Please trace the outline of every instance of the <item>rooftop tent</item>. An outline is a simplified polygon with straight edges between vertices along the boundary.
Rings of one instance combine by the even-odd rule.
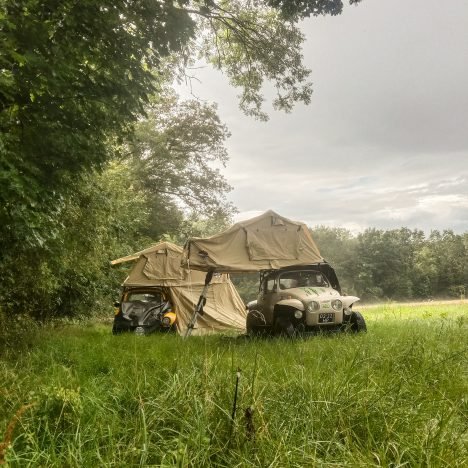
[[[206,238],[192,238],[187,241],[184,250],[184,264],[194,270],[221,272],[245,272],[277,269],[293,265],[310,264],[324,261],[305,224],[287,219],[270,210],[259,216],[236,224],[222,233]]]
[[[112,261],[113,265],[131,261],[135,263],[129,275],[123,283],[124,287],[134,287],[155,286],[166,287],[170,294],[172,302],[178,316],[178,329],[180,334],[185,333],[193,311],[202,292],[205,282],[205,273],[181,267],[183,249],[178,246],[169,242],[162,242],[135,254]],[[228,275],[220,274],[213,277],[207,296],[207,303],[203,308],[204,314],[199,316],[195,334],[203,334],[216,331],[231,330],[239,331],[245,328],[246,313],[244,304]]]

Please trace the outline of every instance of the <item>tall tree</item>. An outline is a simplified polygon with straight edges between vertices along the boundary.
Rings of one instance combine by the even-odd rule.
[[[318,6],[320,13],[336,14],[338,2],[297,2],[286,7],[286,2],[234,0],[170,0],[161,2],[150,0],[86,0],[79,3],[73,0],[19,1],[0,0],[0,175],[0,247],[15,240],[32,245],[43,243],[60,217],[62,198],[78,173],[101,166],[112,157],[110,143],[125,137],[142,114],[150,96],[158,92],[163,63],[171,56],[182,68],[199,53],[225,72],[233,85],[241,89],[240,107],[249,114],[266,119],[262,106],[262,82],[271,81],[277,90],[275,107],[289,110],[296,101],[310,102],[309,70],[302,65],[301,46],[304,38],[294,23]]]

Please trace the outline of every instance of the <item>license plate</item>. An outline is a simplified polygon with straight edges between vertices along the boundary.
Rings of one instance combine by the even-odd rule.
[[[334,322],[334,313],[319,313],[318,319],[318,323],[329,323]]]

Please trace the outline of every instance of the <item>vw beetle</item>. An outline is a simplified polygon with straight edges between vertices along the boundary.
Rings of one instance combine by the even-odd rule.
[[[290,336],[303,332],[338,331],[345,331],[362,332],[366,331],[366,323],[360,312],[353,310],[353,306],[360,298],[353,296],[343,295],[334,269],[326,262],[307,265],[298,265],[261,273],[258,299],[247,304],[247,312],[246,327],[248,335],[272,334],[283,334]]]
[[[163,288],[155,287],[131,287],[124,288],[120,302],[114,303],[115,310],[115,314],[112,331],[114,335],[127,331],[140,335],[146,335],[158,331],[175,331],[177,319],[167,292]]]

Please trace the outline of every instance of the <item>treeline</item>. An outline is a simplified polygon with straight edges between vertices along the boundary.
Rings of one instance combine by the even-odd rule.
[[[427,235],[422,231],[405,228],[386,230],[371,228],[355,236],[347,229],[317,226],[310,229],[323,257],[335,268],[343,290],[348,294],[355,295],[368,302],[391,300],[423,300],[453,298],[464,298],[468,291],[468,233],[456,234],[452,230],[434,231]],[[238,275],[233,278],[237,288],[245,301],[255,299],[258,289],[258,275]]]

